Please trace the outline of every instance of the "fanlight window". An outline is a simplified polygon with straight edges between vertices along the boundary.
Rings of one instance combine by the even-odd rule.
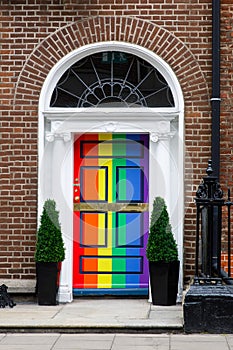
[[[49,107],[61,107],[65,108],[84,107],[174,107],[174,100],[170,89],[167,82],[158,70],[146,61],[132,54],[116,51],[95,53],[94,54],[79,60],[66,71],[59,80],[53,92]]]

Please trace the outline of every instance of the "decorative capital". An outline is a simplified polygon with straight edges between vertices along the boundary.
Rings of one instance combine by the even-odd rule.
[[[51,143],[52,142],[53,142],[58,139],[63,139],[64,142],[69,142],[71,139],[71,133],[69,132],[47,132],[45,138],[46,136],[46,140]]]
[[[59,139],[63,139],[64,142],[69,142],[71,139],[71,132],[66,132],[62,130],[63,121],[57,120],[53,120],[51,123],[51,131],[46,132],[45,137],[48,142],[54,142],[54,141]]]
[[[155,143],[162,140],[168,140],[172,138],[175,134],[177,132],[173,131],[175,132],[167,132],[163,133],[159,132],[152,132],[150,135],[150,140]]]

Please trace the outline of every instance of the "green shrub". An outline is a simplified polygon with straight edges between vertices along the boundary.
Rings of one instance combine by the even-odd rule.
[[[165,262],[178,261],[178,252],[177,245],[172,233],[172,229],[169,221],[169,217],[164,199],[160,197],[156,197],[153,204],[153,208],[151,216],[150,228],[148,241],[147,246],[146,254],[149,261],[161,261]]]
[[[35,258],[36,262],[60,262],[64,260],[65,256],[65,252],[64,243],[62,237],[61,227],[59,221],[59,214],[56,208],[56,204],[54,200],[49,199],[45,201],[40,221],[40,226],[37,232],[37,238]]]

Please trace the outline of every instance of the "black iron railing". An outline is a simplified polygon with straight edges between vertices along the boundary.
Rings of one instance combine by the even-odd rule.
[[[233,204],[230,198],[230,190],[228,190],[228,198],[226,202],[223,198],[223,192],[216,176],[213,176],[212,163],[210,159],[206,172],[207,176],[203,177],[203,181],[199,186],[197,191],[195,200],[197,209],[196,214],[196,245],[195,268],[195,274],[194,283],[217,284],[222,284],[223,282],[227,284],[233,284],[233,280],[231,277],[231,208]],[[227,271],[224,270],[222,266],[222,243],[227,244],[227,250],[223,253],[227,258]],[[227,227],[224,227],[223,222],[223,208],[227,208]],[[227,235],[222,233],[227,230]]]

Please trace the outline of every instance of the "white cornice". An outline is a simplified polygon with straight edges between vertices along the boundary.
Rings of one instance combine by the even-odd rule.
[[[149,108],[87,108],[71,108],[67,109],[57,108],[53,108],[48,110],[43,111],[43,116],[49,120],[60,120],[64,121],[70,119],[80,119],[87,118],[90,120],[95,120],[101,118],[101,120],[109,120],[109,118],[117,118],[117,120],[123,120],[130,119],[140,120],[144,119],[153,121],[156,120],[165,120],[170,121],[174,119],[181,113],[174,108],[155,108],[157,109]]]
[[[159,114],[139,112],[136,110],[132,113],[116,113],[114,110],[109,113],[105,109],[104,113],[72,113],[64,112],[66,113],[49,113],[44,115],[49,123],[46,134],[46,140],[52,142],[56,139],[64,138],[64,141],[71,141],[70,133],[85,132],[138,132],[142,133],[145,132],[151,134],[151,140],[154,142],[172,137],[177,130],[174,131],[171,125],[171,121],[175,119],[176,114],[169,114],[163,113]]]

